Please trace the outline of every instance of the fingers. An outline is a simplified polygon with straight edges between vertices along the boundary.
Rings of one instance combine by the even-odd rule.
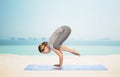
[[[60,67],[62,66],[60,64],[56,64],[53,66]]]

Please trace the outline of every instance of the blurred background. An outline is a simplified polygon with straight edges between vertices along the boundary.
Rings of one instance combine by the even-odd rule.
[[[37,48],[40,43],[44,41],[47,41],[52,34],[56,28],[62,25],[67,25],[71,27],[72,31],[70,37],[66,40],[64,44],[68,45],[69,47],[76,48],[81,54],[82,55],[105,55],[116,54],[120,54],[120,4],[119,6],[120,2],[119,0],[0,0],[0,54],[8,54],[29,55],[40,55]],[[69,53],[65,53],[66,55],[70,55]],[[50,55],[54,55],[52,52]]]

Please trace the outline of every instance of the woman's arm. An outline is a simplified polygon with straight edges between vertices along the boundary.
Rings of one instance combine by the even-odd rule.
[[[61,51],[53,48],[52,50],[59,56],[59,64],[58,64],[54,66],[61,67],[63,63],[63,55]]]

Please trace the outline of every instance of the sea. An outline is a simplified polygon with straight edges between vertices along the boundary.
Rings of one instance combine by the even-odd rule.
[[[112,45],[108,46],[110,45],[106,46],[102,45],[104,46],[101,45],[68,45],[68,47],[73,48],[75,48],[81,55],[82,56],[87,56],[91,55],[91,56],[95,55],[96,56],[111,55],[116,55],[120,54],[120,45],[116,46],[117,45],[113,46],[115,45],[111,46]],[[43,54],[39,53],[38,48],[38,46],[36,45],[0,45],[0,54],[9,54],[24,55],[34,55],[32,56],[37,55],[38,55],[42,56],[46,54]],[[72,56],[73,54],[66,52],[63,51],[63,54],[66,55]],[[51,51],[52,52],[46,55],[50,56],[57,55],[55,53]]]

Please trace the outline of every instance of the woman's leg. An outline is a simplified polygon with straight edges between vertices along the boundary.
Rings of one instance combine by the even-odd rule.
[[[74,49],[68,48],[67,46],[63,45],[60,47],[61,52],[62,51],[64,51],[69,52],[75,55],[80,56],[80,54]]]
[[[60,33],[59,34],[53,45],[54,48],[59,49],[60,49],[61,46],[66,39],[67,39],[71,32],[71,29],[69,27],[63,26],[62,29],[63,31]]]

